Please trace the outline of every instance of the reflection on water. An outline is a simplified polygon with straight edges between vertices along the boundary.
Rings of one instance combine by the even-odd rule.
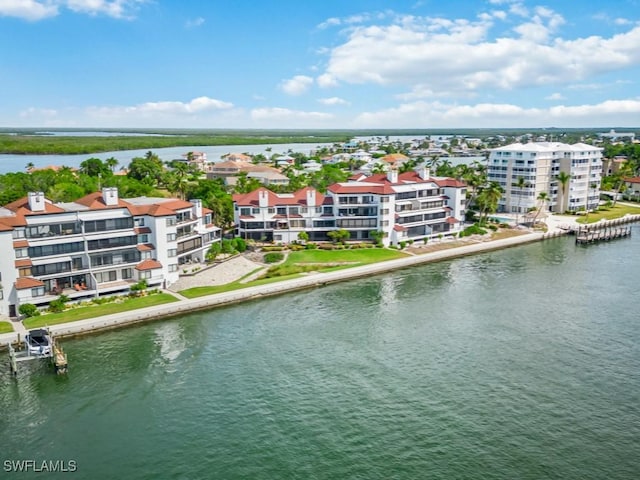
[[[72,367],[66,380],[43,371],[22,374],[16,382],[0,371],[0,424],[2,453],[10,458],[75,458],[84,478],[443,478],[635,478],[640,466],[635,450],[640,436],[640,367],[638,303],[634,282],[622,281],[621,272],[637,271],[640,266],[637,236],[584,249],[566,238],[437,263],[198,313],[64,342]]]

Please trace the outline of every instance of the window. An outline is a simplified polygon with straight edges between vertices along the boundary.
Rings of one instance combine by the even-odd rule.
[[[151,271],[143,271],[139,273],[139,278],[142,279],[147,279],[151,278]]]
[[[179,269],[177,264],[169,264],[168,267],[168,271],[171,272],[175,272]]]
[[[95,274],[95,276],[97,283],[101,283],[115,281],[117,280],[117,275],[116,271],[109,271],[105,272],[99,272]]]
[[[271,207],[268,208],[268,213],[270,214],[274,214],[275,212],[275,208]]]
[[[141,227],[145,225],[145,221],[144,217],[136,217],[134,220],[134,226],[137,227]]]
[[[152,251],[145,251],[141,252],[141,260],[151,259],[152,257]]]
[[[174,249],[168,249],[168,256],[171,257],[175,257],[177,254],[177,249],[173,248]]]
[[[24,229],[17,229],[12,232],[12,238],[17,239],[25,238],[25,233]]]
[[[251,213],[254,214],[260,214],[260,208],[252,208]]]
[[[45,292],[45,287],[43,286],[39,287],[33,288],[31,290],[31,296],[34,297],[44,296]]]
[[[15,250],[15,254],[16,258],[23,258],[28,256],[28,253],[27,248],[19,248]]]
[[[130,268],[125,268],[127,269],[122,269],[121,272],[122,279],[131,279],[133,276],[133,270]]]
[[[142,235],[138,235],[138,243],[148,243],[149,241],[149,235],[147,234],[140,234]]]
[[[240,211],[240,215],[250,215],[251,209],[249,208],[241,208]]]
[[[170,233],[168,234],[167,235],[167,240],[168,242],[172,242],[176,241],[177,237],[177,234],[175,233]]]
[[[177,219],[174,217],[167,217],[166,222],[166,226],[175,226],[177,223]]]

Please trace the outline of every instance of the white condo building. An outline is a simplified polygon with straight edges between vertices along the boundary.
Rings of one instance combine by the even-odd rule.
[[[492,149],[488,161],[488,179],[499,183],[505,191],[498,207],[499,212],[525,213],[533,208],[538,208],[538,196],[545,191],[549,198],[547,205],[552,212],[590,210],[597,208],[599,200],[602,171],[602,148],[582,143],[568,144],[553,142],[534,142],[525,144],[517,143]],[[561,171],[571,177],[564,188],[557,178]],[[516,186],[520,176],[524,179],[525,185],[522,189]]]
[[[211,244],[221,238],[220,229],[212,224],[211,211],[203,207],[200,200],[187,201],[171,198],[140,198],[120,199],[117,188],[107,188],[72,202],[54,204],[40,192],[32,192],[25,197],[0,208],[0,248],[4,253],[0,258],[0,316],[16,316],[20,305],[28,303],[43,307],[63,293],[73,301],[129,291],[132,285],[144,279],[149,286],[168,286],[178,280],[180,264],[203,260]]]
[[[391,169],[385,174],[378,174],[367,177],[363,175],[348,181],[331,185],[325,194],[308,187],[291,194],[277,194],[264,188],[245,194],[234,194],[235,219],[239,236],[249,239],[287,243],[298,241],[300,232],[307,232],[311,241],[327,241],[329,231],[343,229],[349,231],[351,241],[372,241],[371,231],[383,232],[383,244],[397,245],[401,242],[424,240],[435,237],[455,234],[461,230],[464,221],[466,197],[466,184],[451,178],[430,177],[428,168],[419,168],[414,171],[399,174],[396,169]]]

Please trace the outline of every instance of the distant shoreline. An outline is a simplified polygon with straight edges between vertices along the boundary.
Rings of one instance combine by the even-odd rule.
[[[298,278],[257,286],[190,299],[180,300],[176,302],[153,307],[144,308],[122,313],[51,326],[50,331],[57,337],[72,337],[164,319],[190,313],[281,294],[318,287],[351,279],[369,277],[405,268],[523,245],[549,238],[549,234],[534,232],[497,240],[492,240],[415,255],[404,258],[386,261],[330,272],[315,272]],[[0,347],[16,341],[18,332],[0,335]]]

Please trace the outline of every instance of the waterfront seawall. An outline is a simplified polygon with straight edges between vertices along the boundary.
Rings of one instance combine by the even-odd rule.
[[[78,321],[50,326],[51,333],[57,337],[64,337],[80,335],[168,317],[173,317],[199,310],[203,310],[274,295],[311,288],[355,278],[366,277],[408,267],[501,249],[538,241],[547,238],[544,233],[528,233],[519,236],[461,246],[423,254],[330,272],[315,272],[298,278],[221,293],[190,299],[180,300],[176,302]],[[5,346],[18,340],[18,333],[0,334],[0,346]]]

